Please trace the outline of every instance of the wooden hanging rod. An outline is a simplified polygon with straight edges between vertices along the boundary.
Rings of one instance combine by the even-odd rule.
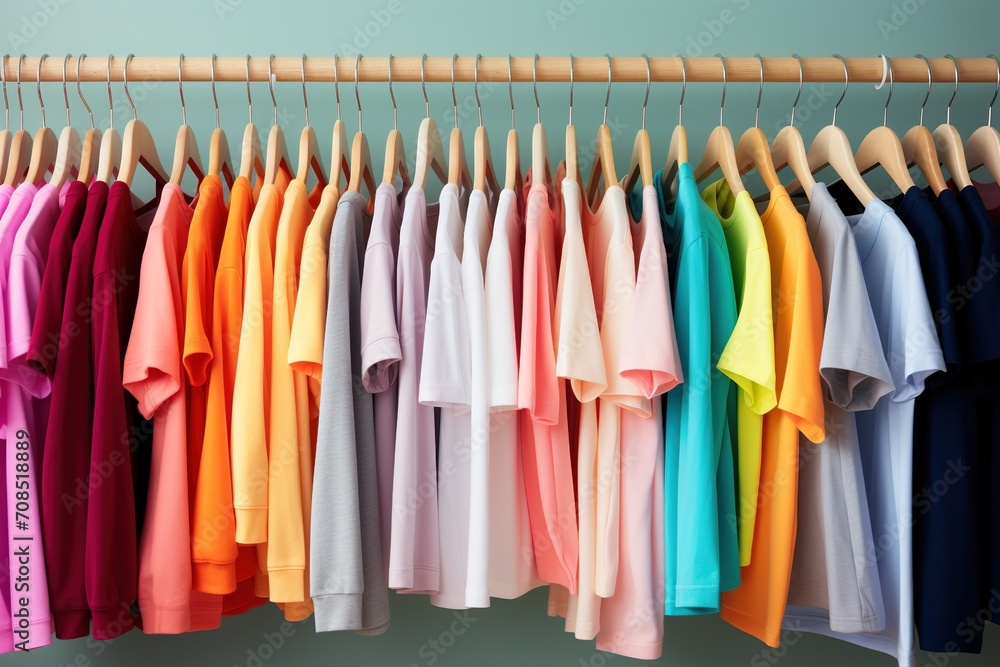
[[[176,81],[178,76],[178,56],[136,56],[129,61],[128,81]],[[803,81],[840,83],[844,79],[842,62],[832,57],[802,57]],[[960,80],[964,83],[997,83],[997,65],[991,57],[957,58]],[[884,77],[881,57],[846,57],[850,83],[879,82]],[[611,58],[612,81],[617,82],[646,82],[646,64],[641,56],[616,56]],[[722,72],[718,57],[685,58],[688,82],[722,82]],[[923,60],[913,57],[892,57],[893,80],[897,83],[927,83],[927,71]],[[599,57],[573,57],[575,82],[606,82],[608,75],[607,59]],[[537,82],[568,82],[570,73],[568,56],[544,56],[537,59]],[[798,63],[791,57],[764,57],[764,74],[766,82],[798,82]],[[760,73],[756,57],[726,57],[726,73],[729,82],[758,82]],[[655,82],[681,82],[681,62],[677,56],[655,56],[649,58],[651,80]],[[245,56],[219,56],[215,64],[215,80],[229,82],[246,80]],[[421,58],[417,56],[393,56],[392,61],[392,82],[419,82],[421,78]],[[507,82],[508,61],[506,56],[483,56],[479,64],[479,81]],[[272,71],[278,81],[301,81],[303,60],[298,56],[282,56],[273,58]],[[358,73],[360,81],[387,82],[387,56],[362,56]],[[211,56],[184,56],[183,63],[183,81],[210,81]],[[305,60],[306,81],[333,81],[333,56],[308,56]],[[81,64],[80,80],[92,82],[108,81],[108,56],[87,55]],[[452,60],[450,56],[426,57],[424,70],[426,82],[450,82],[452,78]],[[954,70],[951,60],[944,57],[929,58],[934,83],[954,83]],[[511,70],[513,82],[532,82],[533,56],[512,57]],[[63,81],[63,58],[57,55],[45,58],[41,67],[41,81]],[[454,79],[460,82],[473,82],[476,56],[459,56],[455,62]],[[354,83],[356,58],[342,56],[337,59],[337,73],[341,84]],[[249,72],[251,81],[266,81],[268,77],[268,56],[255,56],[250,59]],[[35,82],[40,58],[26,56],[21,63],[20,81]],[[9,56],[3,69],[8,86],[17,80],[18,56]],[[111,81],[121,81],[126,57],[119,55],[110,60]],[[71,57],[66,64],[66,76],[69,81],[76,81],[76,57]]]

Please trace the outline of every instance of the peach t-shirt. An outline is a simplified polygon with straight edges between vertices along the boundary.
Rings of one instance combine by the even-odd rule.
[[[762,441],[760,482],[750,564],[741,570],[741,587],[723,594],[721,615],[728,622],[774,647],[780,646],[781,625],[786,605],[796,535],[799,431],[812,442],[819,443],[825,439],[824,408],[819,369],[823,334],[823,296],[818,265],[812,252],[804,220],[781,186],[772,191],[767,210],[761,215],[770,260],[778,406],[764,416]]]

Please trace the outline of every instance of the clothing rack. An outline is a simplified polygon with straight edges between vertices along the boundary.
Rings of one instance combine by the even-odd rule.
[[[247,81],[267,81],[269,68],[276,80],[291,81],[305,81],[334,81],[334,58],[339,82],[354,82],[356,63],[358,81],[379,82],[388,81],[388,57],[360,55],[360,63],[351,56],[283,56],[270,58],[261,56],[231,56],[184,56],[180,75],[184,81],[211,81],[213,57],[215,81]],[[392,56],[392,82],[420,82],[423,63],[423,80],[430,82],[473,82],[477,56],[447,56]],[[8,55],[3,70],[5,81],[11,84],[18,80],[25,82],[48,81],[77,81],[77,57],[45,56],[39,68],[39,58]],[[570,78],[570,56],[511,56],[509,76],[513,82],[568,82]],[[178,58],[174,56],[135,56],[128,61],[128,79],[139,81],[178,81]],[[127,56],[86,55],[79,67],[79,81],[94,82],[121,81]],[[844,82],[844,65],[837,57],[805,57],[800,60],[804,82]],[[1000,77],[993,57],[956,58],[961,83],[997,83]],[[646,60],[640,56],[615,56],[610,58],[611,78],[613,82],[646,82],[647,76]],[[687,82],[722,82],[722,70],[718,56],[684,57]],[[850,82],[882,82],[885,70],[881,56],[845,58]],[[608,58],[598,57],[572,57],[574,82],[606,82],[608,78]],[[918,57],[892,57],[891,61],[894,83],[927,83],[927,65]],[[763,57],[764,79],[769,82],[798,82],[800,70],[795,57]],[[651,82],[680,82],[683,74],[680,56],[653,56],[648,59]],[[728,82],[760,82],[760,65],[756,57],[725,57]],[[485,56],[479,59],[478,76],[479,81],[508,81],[508,56]],[[955,83],[955,66],[949,57],[928,58],[933,81]]]

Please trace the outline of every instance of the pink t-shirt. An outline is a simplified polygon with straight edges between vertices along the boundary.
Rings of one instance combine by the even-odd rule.
[[[5,314],[6,366],[0,373],[7,428],[5,465],[6,507],[7,556],[9,560],[9,615],[0,621],[0,625],[10,624],[6,636],[17,651],[50,645],[52,632],[39,507],[40,470],[48,413],[49,382],[47,377],[28,364],[26,357],[50,239],[60,210],[57,188],[47,184],[38,189],[28,184],[18,188],[0,222],[4,269],[3,310]],[[23,565],[30,571],[26,578],[17,571]],[[11,648],[6,638],[0,648]]]
[[[186,246],[188,229],[193,213],[178,185],[169,184],[164,187],[142,256],[138,301],[123,366],[123,387],[138,400],[138,408],[144,417],[153,420],[152,457],[145,514],[139,548],[138,602],[142,613],[143,631],[150,634],[173,634],[219,626],[222,596],[192,591],[192,578],[188,481],[186,404],[187,387],[182,362],[185,314],[181,292],[181,264]]]
[[[0,219],[5,212],[14,192],[14,188],[6,184],[0,184]],[[0,335],[0,368],[6,367],[6,341]],[[4,318],[3,309],[0,307],[0,331],[4,331]],[[0,388],[0,395],[2,395],[2,388]],[[0,278],[0,280],[5,280],[5,278]],[[1,231],[3,226],[0,226]]]
[[[435,425],[435,409],[418,401],[431,260],[433,255],[438,206],[427,204],[423,190],[413,185],[405,198],[396,269],[396,319],[399,329],[401,358],[398,365],[398,403],[393,478],[389,573],[389,587],[406,592],[438,592],[440,576]]]

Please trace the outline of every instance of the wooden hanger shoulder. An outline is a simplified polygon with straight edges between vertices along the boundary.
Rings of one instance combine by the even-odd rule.
[[[180,186],[186,170],[190,169],[200,183],[205,174],[196,138],[192,129],[189,125],[182,125],[179,129],[175,143],[173,164],[170,176],[169,183]]]
[[[531,178],[533,186],[538,185],[542,185],[547,187],[552,184],[552,179],[549,158],[547,139],[544,127],[541,123],[536,123],[533,129],[532,138],[532,152],[531,156],[532,164],[532,171]]]
[[[387,137],[382,180],[383,184],[394,184],[398,174],[404,185],[409,184],[410,180],[406,159],[405,147],[401,133],[396,129],[392,129]]]
[[[973,132],[966,144],[966,153],[967,167],[970,172],[982,166],[986,167],[995,182],[1000,183],[1000,132],[988,125],[979,128]]]
[[[137,119],[133,119],[127,123],[122,136],[122,150],[121,165],[118,176],[118,180],[131,187],[137,167],[141,165],[160,183],[166,183],[170,181],[160,161],[151,133],[145,124]]]
[[[631,192],[637,182],[641,182],[643,188],[653,184],[651,149],[651,144],[648,132],[644,129],[640,129],[637,133],[634,143],[628,171],[625,177],[624,189],[626,193]]]
[[[230,150],[226,134],[221,128],[217,127],[213,131],[210,144],[208,174],[218,177],[224,180],[231,190],[234,180],[234,175]]]
[[[460,128],[456,127],[451,130],[449,142],[449,160],[448,164],[449,170],[448,183],[455,185],[462,191],[471,187],[472,182],[465,153],[463,134]]]
[[[269,132],[265,157],[265,170],[264,180],[265,184],[275,184],[279,170],[283,169],[291,174],[291,164],[283,131],[279,125],[273,125]]]
[[[418,131],[416,163],[414,177],[414,183],[422,189],[426,189],[427,179],[430,173],[434,173],[443,185],[448,182],[448,173],[445,160],[441,135],[434,120],[426,116],[422,121]]]
[[[751,127],[744,132],[736,146],[735,155],[739,173],[743,174],[753,168],[758,172],[769,192],[781,185],[772,160],[770,145],[763,131],[758,127]]]
[[[776,172],[787,166],[791,169],[796,181],[796,186],[801,187],[807,198],[811,200],[812,190],[815,185],[815,180],[809,168],[808,159],[801,134],[796,127],[789,125],[781,128],[777,134],[771,148],[772,161]]]
[[[877,166],[881,166],[900,190],[904,192],[915,185],[909,173],[901,144],[896,134],[888,127],[883,125],[875,128],[862,140],[855,157],[855,162],[860,173],[863,174]]]
[[[332,135],[331,164],[329,175],[329,183],[337,187],[339,191],[343,191],[350,179],[350,169],[346,129],[342,120],[338,119],[334,122]]]
[[[106,184],[110,184],[111,180],[119,173],[120,169],[122,153],[122,143],[121,136],[114,127],[106,129],[102,135],[98,168],[96,178]]]
[[[857,167],[853,151],[846,135],[840,128],[834,125],[829,125],[820,130],[810,146],[808,153],[809,171],[814,174],[829,165],[839,175],[862,205],[866,206],[877,197],[867,185]]]
[[[54,132],[49,127],[42,127],[36,133],[32,143],[31,157],[29,163],[28,171],[25,177],[24,182],[37,184],[44,180],[46,172],[53,172],[58,151],[58,140]]]
[[[619,183],[614,162],[614,153],[610,128],[606,125],[602,124],[599,128],[596,142],[594,163],[586,187],[586,201],[593,201],[599,185],[602,181],[602,175],[605,187]]]
[[[257,173],[258,178],[263,178],[265,174],[262,151],[259,134],[255,125],[251,123],[246,126],[241,144],[241,152],[239,176],[249,180],[254,173]]]
[[[305,184],[311,170],[316,176],[320,187],[324,187],[327,182],[326,172],[322,162],[316,134],[312,127],[306,125],[300,135],[298,161],[295,179]]]
[[[366,135],[362,132],[356,132],[352,142],[350,174],[352,175],[347,189],[356,192],[360,192],[363,184],[368,192],[369,207],[374,201],[376,189],[369,145]]]
[[[934,130],[933,137],[940,163],[946,167],[951,178],[959,190],[966,188],[972,184],[971,177],[968,171],[963,142],[956,128],[949,124],[943,124]]]
[[[79,134],[72,126],[66,126],[61,132],[57,144],[57,150],[51,178],[49,182],[57,188],[61,186],[79,172],[79,162],[82,152],[82,146]]]
[[[917,125],[907,131],[901,142],[904,156],[907,165],[916,164],[924,176],[935,195],[939,195],[947,186],[942,172],[931,132],[925,126]]]
[[[505,189],[517,191],[520,188],[522,180],[520,162],[519,144],[518,135],[516,129],[512,129],[508,131],[506,147],[505,178]],[[569,157],[569,153],[567,148],[567,162]]]
[[[738,194],[746,190],[739,173],[732,136],[725,126],[719,125],[713,129],[706,143],[705,153],[694,171],[694,177],[697,182],[701,182],[717,169],[721,171],[733,194]]]
[[[95,175],[98,168],[102,142],[101,131],[95,128],[90,128],[85,133],[82,139],[79,166],[77,176],[77,180],[89,186]]]
[[[492,195],[498,194],[500,190],[494,167],[488,135],[485,127],[481,125],[476,128],[474,139],[474,161],[473,170],[474,176],[473,189]]]

